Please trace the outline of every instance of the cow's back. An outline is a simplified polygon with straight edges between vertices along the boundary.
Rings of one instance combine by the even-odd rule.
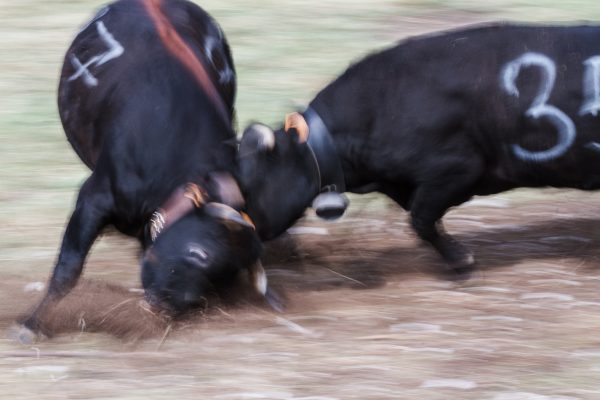
[[[600,27],[590,26],[569,27],[494,25],[474,28],[407,40],[394,47],[372,55],[354,65],[317,95],[312,104],[323,114],[323,118],[338,134],[366,132],[369,142],[363,155],[365,167],[383,177],[397,178],[402,173],[408,182],[420,179],[419,173],[430,170],[438,158],[452,156],[468,158],[472,155],[483,158],[489,173],[481,189],[481,193],[503,190],[510,186],[563,186],[594,189],[600,185],[600,154],[595,143],[600,142],[600,86],[592,83],[600,78],[600,47]]]
[[[209,15],[192,3],[185,1],[123,0],[109,5],[100,11],[79,33],[66,54],[60,79],[58,100],[61,119],[69,141],[84,163],[94,169],[102,153],[128,150],[121,147],[143,146],[148,143],[148,151],[163,151],[179,139],[173,136],[184,134],[186,124],[200,134],[206,130],[207,120],[216,115],[214,100],[201,88],[183,62],[165,44],[159,35],[159,28],[149,12],[149,7],[160,7],[160,11],[201,65],[214,85],[225,108],[226,117],[217,123],[230,129],[223,129],[230,136],[206,138],[213,143],[230,137],[232,131],[230,125],[235,94],[235,73],[228,45],[220,29]],[[157,149],[151,144],[161,142]],[[153,157],[158,163],[161,157]]]

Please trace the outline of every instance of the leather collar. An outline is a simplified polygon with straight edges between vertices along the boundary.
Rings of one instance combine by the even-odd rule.
[[[148,225],[148,231],[151,241],[154,242],[163,231],[168,227],[196,208],[200,208],[206,203],[208,196],[205,190],[195,183],[188,183],[184,186],[181,186],[176,189],[165,203],[153,213]]]
[[[147,225],[147,234],[153,243],[165,229],[195,209],[204,208],[207,213],[218,218],[233,221],[254,228],[254,224],[248,215],[239,211],[244,207],[245,202],[238,185],[232,175],[227,172],[213,172],[208,174],[203,185],[190,182],[175,189],[166,202],[153,213]]]
[[[334,142],[329,130],[317,112],[313,108],[308,107],[303,114],[304,118],[308,124],[309,132],[307,144],[312,151],[315,158],[320,177],[320,192],[333,192],[344,193],[346,189],[345,184],[344,176],[340,160],[336,150]]]

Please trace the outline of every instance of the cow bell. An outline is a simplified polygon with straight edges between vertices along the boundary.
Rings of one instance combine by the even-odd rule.
[[[313,201],[312,207],[320,218],[327,220],[335,220],[342,216],[349,204],[348,198],[343,194],[332,191],[320,193]]]

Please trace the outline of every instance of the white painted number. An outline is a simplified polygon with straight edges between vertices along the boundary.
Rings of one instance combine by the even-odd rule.
[[[589,114],[595,117],[600,109],[600,56],[594,56],[583,62],[586,67],[583,80],[584,102],[580,110],[579,115],[582,116]],[[596,151],[600,151],[600,143],[592,141],[586,144],[586,148]]]
[[[547,103],[553,89],[556,78],[556,67],[553,61],[545,55],[537,53],[526,53],[506,65],[502,73],[502,83],[505,90],[511,95],[518,97],[520,92],[516,86],[516,81],[522,68],[534,66],[539,67],[544,74],[540,91],[525,114],[536,119],[546,117],[556,127],[558,134],[558,140],[555,146],[547,150],[539,151],[529,151],[517,144],[512,144],[513,151],[518,158],[528,161],[539,162],[548,161],[563,155],[574,142],[576,134],[575,126],[572,120],[561,110]]]
[[[596,116],[600,110],[600,56],[595,56],[588,59],[584,62],[585,67],[586,67],[583,80],[584,96],[585,99],[579,113],[582,116],[589,114]]]
[[[554,62],[545,55],[537,53],[526,53],[504,66],[501,76],[502,85],[506,92],[516,97],[520,96],[516,81],[523,67],[538,66],[544,74],[541,89],[525,115],[535,118],[547,117],[557,129],[559,138],[557,144],[550,149],[536,152],[528,151],[517,144],[513,144],[513,152],[517,157],[526,161],[541,162],[551,160],[564,154],[574,142],[577,132],[572,119],[559,109],[547,103],[553,89],[556,78],[556,67]],[[585,67],[583,79],[583,103],[579,112],[580,116],[590,115],[597,117],[600,110],[600,56],[593,56],[583,62]],[[600,143],[592,141],[587,143],[584,147],[600,152]]]
[[[70,57],[72,65],[76,69],[75,73],[68,78],[69,82],[77,79],[82,76],[85,84],[90,87],[97,86],[98,82],[97,78],[87,69],[92,66],[99,66],[111,60],[120,56],[124,53],[124,49],[121,45],[106,28],[103,22],[100,21],[96,23],[97,30],[100,38],[108,48],[108,50],[101,54],[93,57],[89,60],[82,64],[78,58],[73,53]]]

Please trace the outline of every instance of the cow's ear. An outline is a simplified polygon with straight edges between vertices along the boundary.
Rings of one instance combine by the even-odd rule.
[[[240,144],[240,154],[248,153],[256,151],[269,151],[273,149],[275,145],[275,135],[272,129],[265,125],[258,123],[254,123],[247,127],[244,132]]]
[[[249,229],[256,229],[247,216],[224,204],[211,202],[205,205],[204,209],[206,213],[222,221],[228,229],[232,230]]]
[[[290,114],[286,115],[284,127],[285,132],[290,134],[295,131],[298,136],[298,140],[301,144],[307,142],[309,134],[309,128],[307,123],[303,116],[299,112],[295,112]]]

